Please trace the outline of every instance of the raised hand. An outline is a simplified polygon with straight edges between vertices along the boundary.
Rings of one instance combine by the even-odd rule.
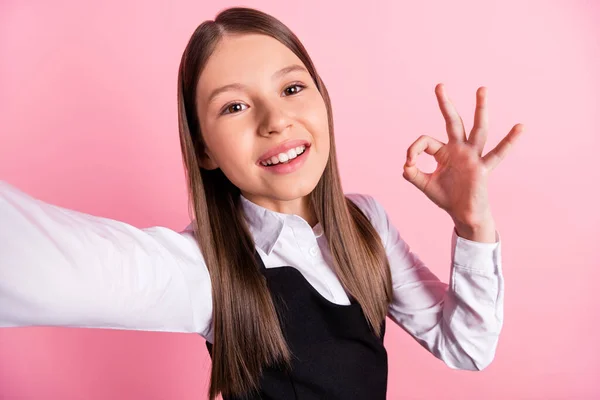
[[[431,200],[450,215],[454,222],[458,235],[471,240],[485,242],[496,242],[495,225],[491,212],[488,198],[487,181],[489,174],[505,157],[509,150],[524,130],[523,124],[516,124],[497,146],[482,157],[488,131],[487,107],[486,103],[487,89],[481,86],[476,92],[476,107],[473,127],[467,139],[462,119],[447,96],[444,86],[440,83],[436,86],[435,91],[439,106],[445,120],[449,143],[444,143],[430,136],[422,135],[407,149],[407,158],[404,168],[403,177],[419,189]],[[431,173],[424,173],[416,167],[416,157],[423,152],[433,155],[437,163],[437,169]]]

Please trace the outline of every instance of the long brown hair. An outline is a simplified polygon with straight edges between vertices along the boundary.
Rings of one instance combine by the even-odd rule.
[[[199,167],[205,148],[196,108],[196,89],[200,75],[208,59],[223,35],[251,33],[268,35],[280,41],[299,57],[310,73],[325,102],[328,114],[330,137],[330,154],[325,170],[316,187],[309,195],[312,207],[323,228],[333,256],[335,271],[345,289],[360,305],[371,328],[379,337],[392,295],[391,277],[386,255],[378,234],[361,210],[344,195],[338,170],[334,140],[332,110],[327,90],[307,52],[293,32],[276,18],[255,9],[236,7],[221,11],[215,19],[203,22],[192,35],[182,55],[178,78],[178,106],[180,139],[189,193],[194,232],[211,277],[213,305],[213,332],[212,365],[209,398],[214,399],[220,392],[224,395],[241,395],[257,389],[264,366],[279,364],[289,368],[291,364],[291,354],[283,335],[273,301],[254,257],[255,246],[243,216],[240,199],[240,192],[219,169],[207,170]]]

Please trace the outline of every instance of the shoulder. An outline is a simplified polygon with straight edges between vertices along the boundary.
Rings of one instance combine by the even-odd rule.
[[[387,213],[381,203],[371,195],[360,193],[345,193],[346,198],[350,200],[364,213],[380,236],[385,246],[387,242],[389,230],[389,219]]]
[[[384,208],[380,202],[372,196],[368,194],[358,193],[345,193],[346,198],[352,201],[364,213],[371,222],[375,224],[379,224],[387,220],[387,214]]]

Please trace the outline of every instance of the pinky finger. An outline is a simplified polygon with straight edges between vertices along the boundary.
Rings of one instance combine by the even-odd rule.
[[[500,142],[496,147],[489,152],[483,157],[483,161],[485,165],[490,171],[494,169],[505,157],[510,149],[516,142],[524,130],[524,124],[516,124],[511,130]]]

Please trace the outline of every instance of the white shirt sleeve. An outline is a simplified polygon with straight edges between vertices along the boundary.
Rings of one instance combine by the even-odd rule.
[[[163,227],[139,229],[126,223],[94,216],[55,206],[36,199],[5,182],[0,181],[0,327],[35,326],[52,326],[183,332],[195,332],[207,338],[212,321],[212,299],[210,277],[199,248],[190,231],[176,232]]]
[[[382,238],[390,265],[393,287],[393,299],[387,315],[426,349],[453,369],[482,370],[493,361],[503,321],[504,278],[502,274],[500,237],[496,231],[497,243],[481,243],[468,240],[457,235],[454,229],[452,236],[451,267],[449,284],[440,281],[411,249],[391,222],[382,206],[369,195],[354,195],[353,199],[369,217]]]

